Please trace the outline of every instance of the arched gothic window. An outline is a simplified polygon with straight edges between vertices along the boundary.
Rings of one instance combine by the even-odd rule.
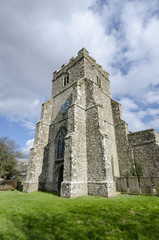
[[[65,137],[67,133],[67,131],[64,127],[59,133],[56,139],[56,159],[62,159],[64,158],[65,144]]]

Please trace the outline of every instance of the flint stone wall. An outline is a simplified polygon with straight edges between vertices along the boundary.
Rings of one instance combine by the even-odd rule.
[[[128,138],[129,142],[132,147],[135,161],[141,168],[142,172],[142,175],[145,177],[159,177],[159,141],[158,143],[159,134],[154,129],[150,129],[148,130],[147,130],[131,133],[128,134]]]
[[[159,177],[159,133],[152,129],[130,133],[128,129],[127,123],[122,119],[122,115],[121,106],[118,102],[112,100],[112,107],[115,130],[118,160],[119,162],[120,176],[127,176],[132,175],[136,168],[136,167],[140,168],[140,176],[147,177]]]
[[[41,118],[40,122],[36,125],[34,144],[33,148],[30,151],[30,155],[29,159],[28,168],[26,179],[23,190],[25,192],[30,192],[37,191],[39,182],[39,177],[42,171],[43,160],[44,154],[44,149],[45,147],[48,143],[49,130],[49,126],[51,122],[52,111],[53,99],[50,99],[42,105]]]
[[[120,176],[124,176],[131,173],[131,169],[132,170],[134,166],[134,162],[133,151],[132,147],[128,140],[128,133],[129,135],[128,125],[123,119],[122,113],[121,106],[119,103],[114,100],[111,100],[113,116],[115,129],[115,133],[117,150],[118,162],[119,162]]]

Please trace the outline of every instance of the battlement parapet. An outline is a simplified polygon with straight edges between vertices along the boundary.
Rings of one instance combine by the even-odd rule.
[[[128,134],[128,137],[130,144],[135,146],[136,145],[140,145],[147,144],[153,142],[155,142],[156,138],[155,134],[155,130],[153,129],[148,129],[146,130],[139,131],[137,132],[133,132]]]
[[[83,58],[86,58],[92,65],[92,69],[96,68],[99,72],[102,72],[100,73],[109,80],[109,73],[107,71],[103,70],[102,66],[101,65],[96,63],[96,61],[93,57],[89,56],[89,52],[84,48],[83,48],[77,53],[79,54],[75,57],[72,57],[69,61],[69,62],[62,65],[61,68],[62,69],[56,70],[53,74],[53,80],[51,81],[54,81],[64,73],[65,73],[79,61]]]

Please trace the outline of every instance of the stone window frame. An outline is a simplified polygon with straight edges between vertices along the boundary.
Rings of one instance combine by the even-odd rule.
[[[66,86],[70,81],[70,73],[67,71],[66,71],[64,76],[63,79],[63,86]]]

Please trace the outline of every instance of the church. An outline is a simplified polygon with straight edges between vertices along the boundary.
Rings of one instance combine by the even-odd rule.
[[[138,171],[142,176],[149,177],[159,177],[159,133],[152,129],[136,132],[129,132],[127,123],[123,120],[122,115],[121,105],[111,98],[109,74],[104,70],[101,65],[97,64],[94,58],[90,56],[87,50],[84,48],[79,51],[77,56],[71,58],[67,64],[62,65],[60,70],[55,71],[53,74],[51,99],[46,102],[42,105],[40,122],[36,124],[35,138],[33,147],[30,151],[30,155],[27,175],[23,190],[24,192],[45,191],[54,192],[52,191],[60,192],[61,197],[71,198],[80,196],[95,195],[106,197],[112,197],[116,195],[116,179],[121,176],[130,176]]]

